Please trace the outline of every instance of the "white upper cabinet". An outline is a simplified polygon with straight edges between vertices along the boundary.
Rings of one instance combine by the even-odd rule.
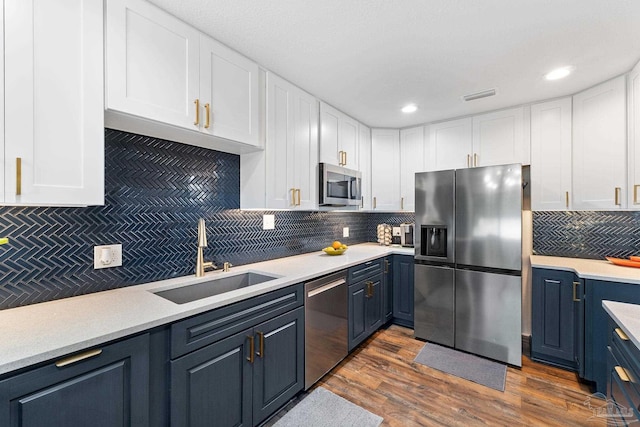
[[[503,164],[518,163],[529,164],[529,159],[527,154],[529,149],[524,130],[524,107],[520,107],[474,116],[473,119],[473,150],[471,162],[473,166],[487,166]]]
[[[531,106],[531,182],[532,210],[563,210],[571,208],[571,163],[572,127],[572,98],[564,98],[558,100],[537,104]]]
[[[629,191],[628,200],[629,200],[628,207],[634,209],[640,209],[640,109],[640,64],[639,62],[629,74],[628,79],[628,128],[629,146],[628,150],[629,158],[629,178],[628,187]]]
[[[292,209],[318,209],[318,101],[310,95],[272,73],[267,74],[267,129],[265,151],[241,155],[241,208]]]
[[[581,210],[608,209],[617,209],[626,207],[627,164],[626,155],[626,132],[625,77],[621,76],[575,95],[573,99],[573,174],[572,178],[574,194],[572,200],[574,209]]]
[[[396,211],[400,209],[401,198],[400,195],[400,137],[399,130],[395,129],[372,129],[372,184],[373,210],[391,210]]]
[[[107,84],[106,107],[115,110],[189,129],[197,130],[195,101],[199,98],[199,82],[200,33],[190,26],[143,0],[110,0],[106,2],[107,16],[107,64],[106,74]]]
[[[413,127],[415,128],[404,129],[400,131],[400,166],[399,170],[400,176],[400,210],[415,211],[415,172],[424,172],[424,145],[425,126]]]
[[[465,118],[444,122],[437,123],[429,125],[429,135],[427,139],[427,160],[426,169],[430,171],[466,168],[471,166],[471,155],[473,148],[472,118]]]
[[[41,205],[99,205],[104,203],[103,44],[103,0],[4,0],[4,24],[4,116],[4,160],[0,165],[4,170],[4,202],[8,204]]]
[[[358,143],[358,123],[348,116],[325,103],[320,102],[320,162],[341,166],[351,169],[358,170],[358,155],[357,151]]]
[[[367,127],[359,123],[358,128],[359,133],[358,142],[359,168],[361,175],[361,190],[362,198],[361,209],[366,210],[370,210],[372,206],[371,204],[372,200],[371,191],[372,191],[371,182],[372,177],[371,170],[371,130]]]
[[[251,61],[199,32],[192,27],[143,0],[108,0],[107,5],[107,69],[106,108],[124,113],[254,146],[261,145],[259,133],[259,67]]]
[[[259,91],[258,76],[259,70],[258,65],[214,40],[203,35],[200,39],[200,102],[204,110],[204,114],[202,128],[204,132],[220,137],[253,145],[259,145]]]

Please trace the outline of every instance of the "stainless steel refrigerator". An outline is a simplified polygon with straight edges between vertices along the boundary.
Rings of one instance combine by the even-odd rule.
[[[521,367],[522,239],[522,214],[523,192],[522,166],[518,164],[420,173],[416,173],[415,260],[415,337],[515,365]]]

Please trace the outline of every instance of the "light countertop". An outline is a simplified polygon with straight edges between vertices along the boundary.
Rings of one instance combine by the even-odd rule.
[[[640,268],[620,266],[615,265],[605,260],[597,260],[559,257],[536,255],[531,255],[530,259],[532,267],[571,271],[575,273],[581,278],[620,282],[635,284],[640,284]]]
[[[235,267],[229,272],[216,271],[207,273],[203,278],[188,276],[100,292],[0,311],[0,323],[2,327],[2,338],[0,342],[0,375],[5,373],[62,356],[204,312],[226,305],[279,289],[390,254],[414,255],[414,249],[366,243],[352,246],[341,256],[329,256],[321,251]],[[256,285],[187,303],[178,305],[152,293],[158,291],[206,281],[251,271],[271,274],[280,278]]]
[[[640,349],[640,305],[617,302],[609,301],[603,301],[602,305],[605,310],[615,321],[635,345]]]

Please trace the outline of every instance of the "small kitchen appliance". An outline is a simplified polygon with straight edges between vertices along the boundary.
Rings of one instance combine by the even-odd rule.
[[[401,234],[401,246],[406,247],[414,247],[414,223],[404,223],[400,224]]]

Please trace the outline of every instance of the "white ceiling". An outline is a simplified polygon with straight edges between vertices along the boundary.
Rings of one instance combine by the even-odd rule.
[[[367,125],[375,127],[404,127],[571,94],[628,71],[640,58],[640,0],[150,0],[157,5]],[[543,74],[563,64],[576,66],[574,74],[563,80],[552,82],[544,81]],[[496,87],[498,92],[495,97],[463,103],[460,96]],[[398,110],[410,101],[420,107],[416,113],[407,116]]]

